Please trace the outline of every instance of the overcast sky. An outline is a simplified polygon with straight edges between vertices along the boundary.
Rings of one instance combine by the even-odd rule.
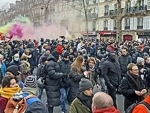
[[[16,0],[0,0],[0,8],[2,8],[2,6],[8,7],[9,5],[9,3],[15,3]]]

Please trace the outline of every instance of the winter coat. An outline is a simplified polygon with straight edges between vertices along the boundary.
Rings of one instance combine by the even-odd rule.
[[[107,59],[107,60],[103,62],[102,69],[101,70],[102,78],[103,76],[105,80],[108,87],[110,87],[112,85],[116,87],[118,87],[120,83],[121,77],[120,65],[119,64],[117,61],[111,61],[111,59]]]
[[[68,94],[68,102],[70,103],[76,98],[76,94],[78,93],[79,88],[79,84],[80,80],[84,77],[84,75],[82,72],[81,74],[77,73],[77,71],[76,67],[72,66],[74,67],[71,67],[70,74],[69,73],[70,81],[70,88]]]
[[[137,58],[139,57],[143,58],[144,57],[144,53],[139,51],[135,52],[132,56],[132,60],[134,64],[135,63],[137,62]]]
[[[6,113],[4,111],[8,101],[8,99],[1,97],[0,98],[0,113]]]
[[[120,63],[120,68],[122,77],[124,77],[127,71],[127,65],[130,63],[132,63],[132,57],[129,55],[123,56],[125,55],[121,55],[118,59],[119,65]]]
[[[31,67],[36,66],[37,66],[37,61],[38,51],[36,49],[30,48],[29,49],[31,53],[31,55],[32,57],[28,59],[31,66]]]
[[[26,103],[27,101],[27,108],[25,112],[26,113],[48,113],[48,111],[45,105],[41,102],[39,98],[35,96],[36,97],[34,97],[27,99]],[[28,96],[28,94],[26,91],[23,95],[24,97]]]
[[[78,94],[77,97],[78,98],[75,98],[70,107],[70,112],[68,113],[91,113],[92,112],[91,109],[92,101],[92,97],[88,97],[81,93],[82,94]]]
[[[127,74],[127,76],[122,80],[120,85],[119,88],[119,92],[125,97],[124,104],[124,110],[125,110],[132,104],[136,102],[140,102],[142,100],[142,96],[138,96],[135,94],[135,90],[140,91],[145,88],[143,84],[142,79],[140,77],[136,78],[129,74]]]
[[[60,104],[60,79],[61,79],[63,75],[64,74],[60,72],[60,67],[58,63],[57,63],[55,58],[51,53],[48,58],[47,69],[48,76],[47,74],[46,79],[46,83],[45,81],[46,87],[45,86],[46,90],[47,96],[47,101],[49,105],[53,107],[61,105]]]
[[[66,62],[63,58],[62,60],[57,63],[60,65],[60,72],[67,74],[69,74],[70,73],[71,61],[67,60]],[[61,78],[61,86],[62,88],[66,88],[70,86],[70,81],[68,76]]]
[[[100,109],[98,110],[96,110],[92,113],[120,113],[119,109],[118,111],[113,105],[112,107]]]
[[[138,105],[133,109],[132,113],[148,113],[148,107],[146,110],[146,107],[144,105],[140,104]],[[149,104],[150,106],[150,95],[148,95],[143,101]]]

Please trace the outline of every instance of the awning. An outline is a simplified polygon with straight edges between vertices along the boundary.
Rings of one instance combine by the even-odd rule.
[[[116,35],[116,32],[114,31],[100,31],[99,34],[102,35]]]

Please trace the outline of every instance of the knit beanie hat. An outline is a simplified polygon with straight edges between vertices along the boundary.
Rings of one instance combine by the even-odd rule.
[[[36,82],[36,78],[34,76],[30,75],[31,76],[27,76],[24,83],[24,87],[36,88],[37,84]]]
[[[56,48],[56,51],[61,55],[63,51],[63,47],[60,45],[59,44]]]
[[[137,60],[137,64],[141,64],[139,63],[144,62],[144,59],[140,57],[138,57]]]
[[[6,70],[6,72],[10,72],[11,73],[15,76],[19,75],[19,70],[18,66],[14,65],[9,66]]]
[[[88,79],[84,78],[83,77],[79,83],[79,91],[81,92],[86,90],[90,88],[93,88],[93,86],[92,82]]]

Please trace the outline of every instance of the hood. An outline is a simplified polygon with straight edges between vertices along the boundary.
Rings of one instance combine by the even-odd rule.
[[[96,110],[92,113],[120,113],[119,109],[118,111],[113,105],[113,107],[105,108],[97,110]]]
[[[48,61],[53,60],[55,61],[57,59],[51,54],[50,54],[47,59]]]

